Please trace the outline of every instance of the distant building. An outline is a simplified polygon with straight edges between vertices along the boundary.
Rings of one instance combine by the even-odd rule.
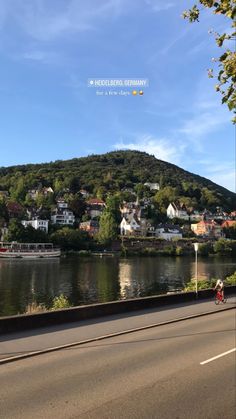
[[[182,204],[172,203],[174,202],[170,203],[167,209],[167,217],[171,219],[176,218],[187,220],[189,219],[189,214],[188,216],[187,210],[184,204]]]
[[[147,182],[143,185],[149,188],[151,190],[157,191],[161,188],[160,187],[159,183],[155,183]]]
[[[38,230],[40,230],[46,233],[48,233],[48,226],[49,220],[33,219],[35,220],[25,220],[21,221],[21,222],[24,227],[31,226],[35,229]]]
[[[128,235],[140,235],[141,233],[141,227],[140,222],[135,214],[131,213],[132,214],[128,214],[122,218],[122,220],[120,224],[120,234],[123,235],[127,236]]]
[[[87,201],[87,213],[93,220],[93,218],[101,216],[102,213],[106,206],[105,202],[103,200],[96,198],[94,198]]]
[[[73,212],[68,208],[68,203],[62,198],[58,198],[57,201],[57,207],[52,211],[51,216],[51,220],[52,224],[56,224],[60,225],[71,226],[73,225],[75,221],[75,217]]]
[[[179,226],[174,225],[170,224],[161,224],[159,225],[158,225],[155,231],[157,237],[164,238],[162,239],[169,240],[176,239],[180,239],[183,237],[182,232],[182,231]]]
[[[57,208],[64,209],[68,208],[68,203],[63,199],[59,198],[58,200],[57,198]]]
[[[99,222],[95,220],[88,220],[90,221],[82,222],[80,223],[79,228],[82,231],[86,231],[92,237],[99,232]]]
[[[56,208],[56,209],[52,211],[51,220],[52,224],[55,224],[68,226],[73,226],[73,225],[75,221],[75,217],[72,211],[67,208],[63,209],[64,208]]]
[[[210,220],[201,220],[200,222],[195,224],[191,224],[191,229],[194,233],[195,235],[200,236],[207,237],[218,238],[222,237],[222,227],[219,225],[213,220],[209,221]]]
[[[23,214],[24,213],[24,209],[18,202],[12,201],[8,201],[6,205],[9,217],[10,218],[17,218]]]
[[[229,228],[236,227],[236,220],[227,220],[225,221],[221,224],[222,229],[223,228]]]

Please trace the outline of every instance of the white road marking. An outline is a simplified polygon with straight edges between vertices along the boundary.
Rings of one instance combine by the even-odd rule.
[[[226,352],[220,354],[205,361],[201,362],[200,361],[200,365],[203,365],[208,363],[217,359],[233,352],[236,351],[236,348],[234,348]]]

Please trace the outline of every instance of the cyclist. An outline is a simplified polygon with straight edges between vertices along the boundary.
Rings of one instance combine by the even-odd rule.
[[[222,296],[222,300],[224,300],[224,284],[223,280],[219,279],[218,279],[215,286],[214,290],[216,290],[216,289],[220,291]]]

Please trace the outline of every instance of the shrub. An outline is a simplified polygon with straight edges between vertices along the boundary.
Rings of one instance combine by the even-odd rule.
[[[177,246],[175,251],[177,256],[179,256],[183,255],[183,248],[181,246]]]
[[[54,298],[53,301],[52,307],[51,310],[53,310],[51,311],[65,308],[69,308],[70,306],[70,304],[67,297],[66,297],[62,294],[59,296]]]
[[[198,281],[198,288],[199,290],[204,289],[214,288],[216,283],[217,279],[213,278],[205,279],[207,278],[199,278]],[[195,278],[192,278],[190,282],[187,283],[184,289],[184,291],[191,291],[195,290],[196,286]]]
[[[225,285],[236,285],[236,270],[233,274],[227,277],[226,277],[224,281]]]
[[[208,242],[206,243],[201,243],[199,246],[199,254],[202,256],[208,256],[211,251],[213,250],[212,248],[212,244]]]

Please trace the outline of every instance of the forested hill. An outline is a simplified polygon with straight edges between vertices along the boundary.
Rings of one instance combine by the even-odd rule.
[[[101,155],[93,155],[81,158],[76,158],[69,160],[60,160],[48,163],[20,165],[0,168],[0,190],[7,190],[12,194],[17,187],[23,187],[26,191],[31,188],[37,187],[39,183],[43,186],[50,186],[54,189],[55,193],[67,188],[74,194],[83,188],[95,196],[111,193],[122,190],[124,188],[131,188],[138,184],[143,184],[147,182],[156,182],[160,184],[161,191],[169,191],[170,196],[174,189],[176,197],[183,197],[194,199],[201,207],[220,206],[227,210],[234,210],[236,207],[236,195],[224,188],[203,177],[191,173],[182,169],[175,165],[159,160],[153,156],[143,152],[135,151],[116,151]]]

